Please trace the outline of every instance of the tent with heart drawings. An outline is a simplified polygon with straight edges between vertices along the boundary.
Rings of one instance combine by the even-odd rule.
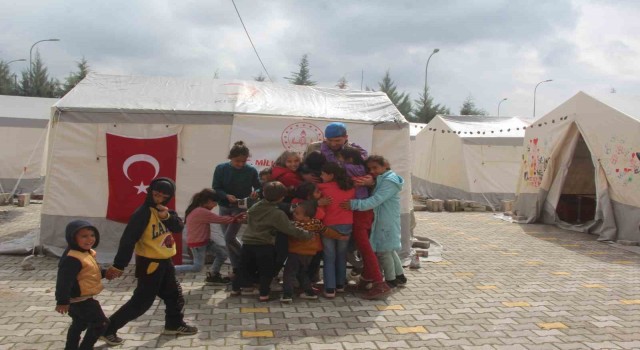
[[[557,225],[567,229],[595,234],[601,241],[640,241],[640,98],[616,94],[596,97],[580,92],[535,122],[526,131],[524,143],[525,147],[520,174],[517,199],[514,207],[517,215],[523,217],[523,221],[529,223],[540,222]]]
[[[142,202],[150,180],[158,175],[176,179],[177,189],[174,206],[182,217],[192,194],[211,186],[214,167],[226,160],[230,147],[235,141],[244,140],[251,152],[249,163],[261,169],[270,165],[284,149],[303,153],[309,143],[323,140],[325,126],[334,120],[347,124],[349,141],[359,144],[373,154],[379,154],[389,159],[392,168],[407,181],[401,194],[402,256],[409,257],[411,242],[411,222],[409,124],[384,93],[267,83],[250,81],[102,75],[93,73],[83,80],[54,106],[49,141],[49,160],[42,213],[40,244],[53,253],[60,253],[65,245],[64,226],[72,219],[85,219],[95,224],[102,234],[99,249],[102,260],[108,260],[114,254],[125,225],[121,211],[130,211]]]

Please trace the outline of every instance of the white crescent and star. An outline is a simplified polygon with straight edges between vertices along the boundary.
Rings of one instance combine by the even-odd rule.
[[[147,154],[135,154],[126,159],[123,165],[123,172],[127,179],[131,181],[131,179],[128,174],[128,170],[131,165],[137,162],[144,162],[148,163],[154,167],[155,174],[152,178],[156,178],[158,174],[160,169],[160,165],[157,159]],[[146,185],[141,181],[139,186],[132,186],[138,190],[137,194],[143,193],[147,193],[148,184]]]

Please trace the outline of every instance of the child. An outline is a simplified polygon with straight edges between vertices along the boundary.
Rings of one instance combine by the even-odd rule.
[[[324,155],[319,151],[312,151],[314,152],[307,153],[305,157],[302,165],[300,166],[298,171],[303,179],[310,182],[319,182],[322,167],[327,161]]]
[[[262,193],[264,198],[250,208],[247,213],[247,228],[243,235],[243,243],[241,251],[241,263],[238,277],[232,281],[232,295],[240,295],[240,288],[248,285],[257,272],[259,280],[259,301],[269,301],[270,284],[274,276],[275,233],[279,232],[302,239],[310,239],[312,235],[306,231],[295,227],[289,220],[286,214],[278,208],[278,203],[282,201],[287,193],[286,187],[278,181],[273,181],[264,185]]]
[[[326,198],[322,198],[322,194],[315,183],[311,182],[303,182],[295,191],[291,206],[291,213],[298,204],[304,201],[313,201],[316,205],[316,213],[314,218],[322,221],[325,216],[324,206],[331,202]],[[313,258],[310,263],[308,269],[308,277],[312,282],[316,282],[320,281],[319,273],[323,255],[323,251],[319,251]]]
[[[407,282],[401,263],[396,251],[401,249],[400,197],[399,193],[402,189],[404,180],[390,169],[389,163],[381,156],[374,156],[367,157],[366,163],[370,172],[376,179],[376,184],[372,196],[366,199],[355,199],[341,204],[342,208],[347,208],[357,211],[374,209],[374,218],[370,240],[373,249],[377,254],[386,280],[390,287],[404,286]],[[373,287],[383,289],[380,285]]]
[[[374,299],[383,298],[390,293],[390,289],[384,282],[377,257],[372,248],[369,239],[371,229],[374,216],[373,210],[353,211],[353,239],[362,258],[363,262],[363,270],[358,289],[366,293],[361,296],[366,299]],[[352,147],[344,147],[338,152],[339,158],[343,161],[343,165],[347,173],[355,182],[367,175],[366,164],[362,158],[360,150]],[[356,188],[356,199],[365,199],[369,197],[368,187],[362,186]]]
[[[238,206],[238,200],[250,197],[255,200],[258,197],[257,190],[261,187],[257,170],[252,166],[247,164],[247,160],[250,154],[249,150],[243,141],[237,141],[231,149],[228,155],[229,162],[225,162],[216,166],[213,178],[212,187],[219,196],[219,214],[222,216],[235,216],[247,210]],[[237,238],[237,234],[241,227],[241,223],[232,223],[230,224],[221,224],[221,228],[224,234],[228,253],[235,274],[239,266],[240,249],[241,245]]]
[[[130,300],[111,316],[109,326],[101,338],[109,345],[119,345],[123,343],[122,339],[117,336],[117,331],[131,321],[144,314],[152,305],[156,296],[160,297],[166,305],[164,334],[185,335],[192,335],[197,333],[197,328],[186,324],[183,319],[183,309],[185,302],[181,291],[181,287],[175,276],[175,269],[171,260],[176,253],[176,248],[172,233],[182,232],[183,224],[175,211],[171,211],[165,206],[175,194],[175,183],[169,178],[157,178],[150,183],[145,201],[132,215],[120,240],[119,247],[112,266],[106,272],[107,279],[120,277],[131,259],[132,254],[135,250],[135,275],[137,279],[137,285]]]
[[[259,179],[261,184],[264,184],[268,182],[272,181],[272,168],[270,167],[263,169],[259,172]]]
[[[320,236],[342,240],[349,238],[323,225],[321,221],[315,217],[317,206],[317,202],[308,200],[301,202],[295,207],[293,215],[296,227],[312,232],[313,236],[311,240],[303,241],[289,236],[289,251],[284,271],[283,294],[280,300],[283,302],[291,302],[293,293],[293,279],[297,277],[303,292],[300,297],[304,299],[317,299],[317,296],[313,290],[311,284],[308,271],[310,264],[316,254],[322,251],[322,244]]]
[[[291,191],[297,187],[302,183],[302,179],[297,172],[302,162],[298,153],[291,151],[285,151],[278,157],[273,166],[271,180],[280,182]]]
[[[325,206],[325,215],[323,224],[332,228],[345,236],[350,236],[352,230],[353,218],[353,212],[349,209],[340,208],[340,203],[355,198],[355,192],[352,181],[347,175],[344,169],[340,167],[337,163],[330,162],[323,165],[321,173],[321,178],[323,183],[317,185],[324,197],[331,198],[332,202]],[[346,258],[348,245],[348,241],[338,240],[322,237],[324,266],[323,273],[324,279],[325,297],[330,298],[334,298],[336,292],[344,292],[344,288],[346,283]]]
[[[227,224],[236,223],[241,219],[242,213],[235,217],[231,216],[219,216],[210,211],[217,206],[217,196],[214,190],[206,188],[192,196],[191,202],[185,212],[185,219],[186,223],[185,228],[188,227],[187,236],[187,244],[191,251],[193,256],[193,265],[180,265],[175,267],[176,272],[197,272],[201,271],[205,263],[205,259],[208,248],[214,249],[214,260],[209,273],[208,271],[205,282],[216,285],[225,285],[231,282],[228,277],[222,277],[220,273],[221,268],[228,256],[225,247],[217,245],[210,239],[211,233],[210,223]]]
[[[56,299],[55,311],[64,314],[68,313],[72,319],[72,323],[68,331],[65,349],[93,349],[93,346],[106,329],[109,322],[102,309],[99,302],[93,298],[102,291],[103,287],[101,280],[105,272],[100,268],[95,259],[96,252],[91,248],[96,248],[99,243],[99,231],[87,221],[76,220],[69,223],[66,227],[66,238],[68,246],[59,261],[55,295]],[[80,344],[81,332],[87,330]]]

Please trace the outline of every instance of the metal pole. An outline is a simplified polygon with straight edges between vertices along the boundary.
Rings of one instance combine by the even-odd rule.
[[[361,92],[363,89],[363,83],[364,71],[362,68],[361,75]]]
[[[439,49],[437,48],[435,49],[434,49],[430,56],[429,56],[426,64],[425,73],[425,91],[427,91],[427,87],[428,87],[427,83],[427,79],[428,69],[429,62],[431,58],[435,53],[439,52]]]
[[[15,59],[17,60],[13,60],[6,63],[8,65],[14,62],[22,62],[27,60],[25,59]]]
[[[45,39],[36,42],[32,45],[30,49],[29,60],[29,77],[31,80],[32,70],[32,50],[34,46],[41,42],[50,41],[60,41],[60,39]]]
[[[536,96],[537,88],[540,84],[553,81],[552,79],[547,79],[549,80],[540,81],[542,82],[537,83],[534,89],[534,93],[533,108],[533,117],[535,117],[536,113]]]
[[[498,104],[498,110],[497,115],[499,118],[500,114],[500,107],[501,103],[507,100],[507,98],[503,98]]]

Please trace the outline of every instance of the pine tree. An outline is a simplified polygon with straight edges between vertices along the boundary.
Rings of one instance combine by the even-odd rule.
[[[477,107],[476,106],[472,96],[470,94],[466,99],[461,107],[460,114],[461,115],[478,115],[482,116],[487,114],[486,111]]]
[[[437,114],[446,115],[450,114],[450,110],[446,106],[438,104],[433,105],[433,97],[429,93],[427,87],[423,92],[418,100],[414,100],[415,105],[415,109],[413,111],[413,120],[417,122],[424,123],[429,123]]]
[[[22,77],[19,89],[20,95],[38,97],[60,97],[62,93],[59,81],[53,78],[49,78],[47,70],[42,61],[38,51],[36,51],[35,60],[32,66],[32,71],[26,70],[22,72]]]
[[[3,61],[0,61],[0,95],[9,95],[14,93],[14,82],[12,78],[8,64]]]
[[[259,82],[263,82],[266,81],[266,76],[263,75],[261,71],[258,76],[254,77],[254,80]]]
[[[348,87],[348,82],[344,76],[339,79],[337,84],[335,85],[340,89],[347,89]]]
[[[396,88],[395,84],[390,77],[388,69],[383,79],[379,84],[380,91],[385,92],[389,98],[400,112],[403,116],[407,117],[411,116],[412,106],[411,102],[409,98],[409,94],[405,93],[399,93]]]
[[[63,96],[67,93],[72,89],[83,79],[84,79],[89,72],[89,67],[88,63],[84,57],[80,60],[82,61],[77,62],[78,71],[76,73],[72,73],[67,77],[63,87]]]
[[[297,85],[303,85],[312,86],[316,85],[316,81],[311,81],[311,75],[309,70],[309,66],[308,55],[304,54],[301,59],[299,66],[299,72],[291,72],[292,75],[286,79],[292,84]]]

